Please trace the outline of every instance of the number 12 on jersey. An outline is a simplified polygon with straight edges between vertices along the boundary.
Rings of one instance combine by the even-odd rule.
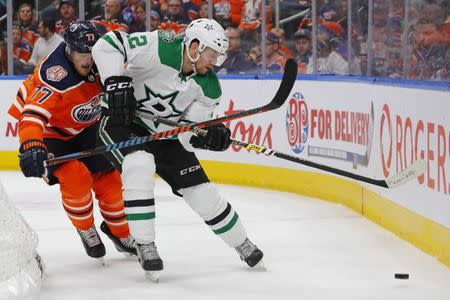
[[[147,44],[147,40],[146,36],[142,35],[138,36],[135,36],[128,38],[128,42],[130,46],[132,49],[139,46],[143,46]]]

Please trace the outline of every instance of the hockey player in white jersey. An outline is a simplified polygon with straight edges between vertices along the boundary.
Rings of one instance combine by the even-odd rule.
[[[122,32],[112,31],[102,37],[95,45],[92,52],[107,94],[108,117],[104,117],[101,121],[99,137],[102,145],[119,142],[135,136],[141,136],[170,129],[165,125],[136,116],[136,109],[145,110],[157,116],[180,122],[201,122],[211,119],[214,110],[220,101],[221,93],[220,83],[212,70],[214,65],[220,66],[225,59],[228,41],[223,29],[216,21],[207,19],[197,19],[188,26],[184,37],[176,37],[164,31],[137,33],[129,35]],[[178,138],[152,141],[143,145],[109,152],[108,157],[121,172],[126,214],[132,236],[136,239],[139,261],[145,271],[159,271],[163,269],[163,264],[155,245],[154,171],[171,186],[175,194],[183,197],[190,206],[225,243],[236,250],[240,256],[251,268],[261,261],[263,254],[249,239],[237,213],[233,208],[219,193],[215,185],[211,184],[193,151],[196,148],[214,151],[224,151],[230,146],[230,130],[222,124],[208,127],[207,136],[197,136],[190,132],[179,134]]]

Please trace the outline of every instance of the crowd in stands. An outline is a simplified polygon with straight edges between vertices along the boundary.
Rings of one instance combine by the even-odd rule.
[[[275,1],[267,0],[264,8],[261,0],[212,0],[212,15],[225,29],[230,41],[227,60],[216,70],[220,74],[260,73],[262,69],[262,53],[265,52],[266,73],[281,74],[286,59],[293,58],[298,64],[299,74],[314,74],[369,75],[393,78],[404,78],[422,80],[450,80],[450,5],[448,0],[409,0],[409,14],[405,10],[405,0],[373,0],[372,21],[368,20],[368,0],[351,0],[351,20],[348,20],[348,5],[350,0],[317,0],[317,35],[313,36],[312,25],[311,0],[279,0],[281,19],[299,14],[297,18],[276,28],[274,17]],[[203,0],[94,0],[85,2],[85,19],[91,20],[102,34],[112,30],[120,30],[130,33],[146,31],[146,3],[151,3],[151,30],[161,29],[176,34],[181,34],[193,19],[208,17],[208,2]],[[36,64],[62,41],[63,32],[73,20],[78,18],[78,1],[70,0],[53,1],[38,13],[34,12],[34,1],[22,0],[16,9],[12,32],[14,65],[15,74],[26,74],[31,72]],[[0,42],[0,73],[7,74],[7,60],[6,41]],[[265,51],[261,51],[262,16],[265,10]],[[313,64],[313,38],[317,41],[317,62]],[[3,39],[6,35],[6,21],[0,23]],[[4,1],[0,0],[0,13],[6,13]],[[348,38],[348,25],[351,30]]]

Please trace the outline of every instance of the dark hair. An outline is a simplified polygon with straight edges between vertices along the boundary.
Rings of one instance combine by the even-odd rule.
[[[42,20],[42,25],[50,30],[50,32],[54,33],[56,29],[55,23],[56,23],[55,19],[49,18],[45,18],[43,19]]]

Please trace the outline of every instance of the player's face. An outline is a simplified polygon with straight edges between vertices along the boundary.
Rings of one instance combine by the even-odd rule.
[[[206,47],[202,52],[196,66],[197,73],[201,74],[205,74],[206,73],[214,67],[214,65],[219,65],[223,62],[222,55],[216,51],[208,47]]]
[[[78,73],[82,76],[87,76],[91,70],[94,63],[94,61],[91,53],[79,53],[75,51],[72,51],[71,55],[71,59]]]

